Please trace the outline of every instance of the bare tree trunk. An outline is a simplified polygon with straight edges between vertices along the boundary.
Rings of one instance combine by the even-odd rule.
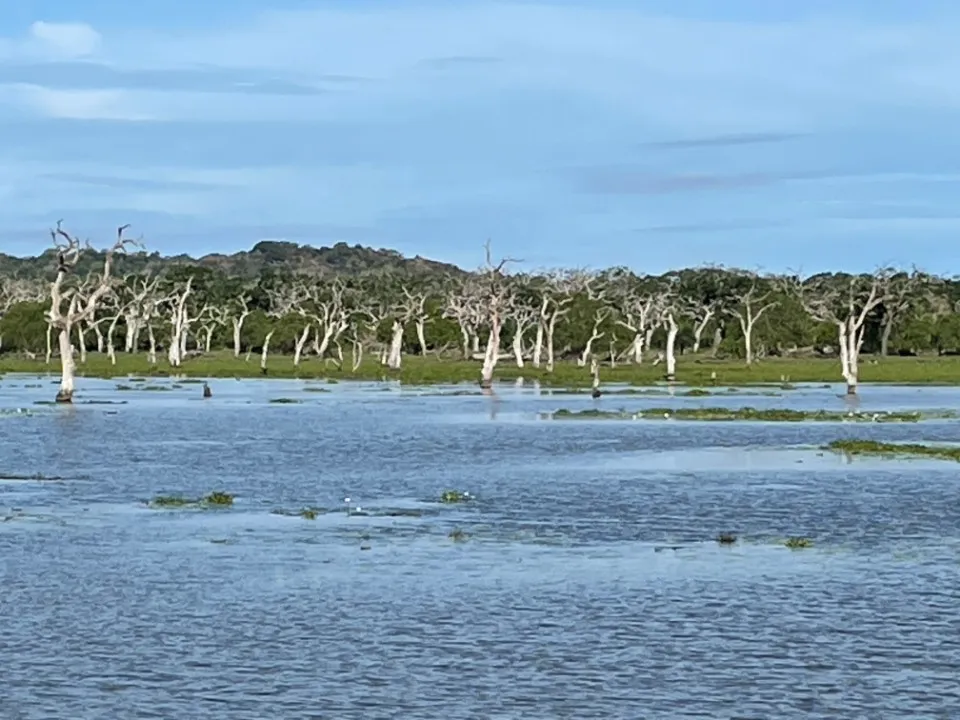
[[[494,319],[491,324],[484,355],[484,359],[481,374],[481,387],[488,388],[492,386],[493,376],[496,365],[499,358],[500,334],[500,320]]]
[[[425,356],[427,351],[425,337],[425,324],[423,320],[418,318],[415,321],[416,332],[421,356]]]
[[[555,359],[554,336],[558,315],[555,311],[551,316],[546,329],[546,341],[547,359],[546,368],[548,372],[553,372],[555,367]]]
[[[99,323],[92,325],[96,337],[97,353],[104,353],[104,344],[105,340],[102,332],[100,329]]]
[[[48,323],[46,333],[46,363],[49,364],[51,363],[52,353],[52,341],[53,325]]]
[[[362,364],[363,354],[363,345],[359,340],[355,339],[352,342],[352,372],[356,373]]]
[[[157,347],[155,335],[152,326],[149,322],[147,325],[148,337],[148,356],[147,354],[148,363],[153,364],[157,364]]]
[[[106,348],[108,356],[112,365],[116,365],[116,357],[114,340],[115,330],[122,315],[117,314],[112,320],[108,328],[106,339]]]
[[[463,358],[466,360],[472,358],[470,342],[471,338],[469,331],[465,325],[461,323],[459,326],[462,338],[462,348]]]
[[[299,336],[295,339],[295,350],[293,360],[294,366],[298,366],[300,362],[303,350],[310,336],[312,324],[307,324]]]
[[[82,326],[82,324],[78,323],[77,327],[77,331],[80,359],[80,363],[85,365],[87,357],[85,336],[85,332]]]
[[[71,340],[71,326],[67,324],[59,330],[59,350],[61,358],[61,366],[62,370],[60,388],[56,396],[56,403],[72,403],[75,387],[75,365]]]
[[[517,367],[522,369],[524,367],[524,363],[522,341],[522,329],[518,326],[513,335],[512,342],[512,347]]]
[[[889,315],[885,315],[883,323],[883,327],[881,336],[880,355],[884,357],[887,357],[889,353],[889,345],[893,327],[892,317]]]
[[[261,359],[260,366],[262,371],[266,371],[267,365],[267,359],[270,341],[275,332],[276,331],[271,329],[266,335],[262,347]]]
[[[666,318],[668,329],[666,343],[666,379],[671,382],[675,380],[676,370],[675,344],[679,328],[672,313],[668,313]]]
[[[534,368],[540,368],[544,341],[544,327],[542,321],[537,321],[534,344],[532,355],[532,364]]]
[[[704,316],[699,323],[696,324],[694,328],[694,343],[692,349],[693,353],[695,354],[699,352],[701,345],[702,335],[715,312],[706,308]]]
[[[723,339],[723,324],[718,324],[714,331],[714,335],[711,350],[711,356],[715,358],[718,355],[719,349]]]
[[[404,325],[395,319],[392,326],[391,342],[387,359],[387,366],[391,369],[395,370],[401,368],[401,354],[404,330]]]

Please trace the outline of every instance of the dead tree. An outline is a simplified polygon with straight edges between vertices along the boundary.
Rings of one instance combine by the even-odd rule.
[[[786,288],[794,294],[811,318],[817,321],[834,325],[837,329],[840,353],[841,373],[846,382],[848,395],[856,395],[859,382],[859,358],[863,343],[867,318],[889,298],[890,284],[893,273],[888,269],[881,269],[871,275],[855,275],[842,280],[829,276],[820,275],[802,281],[797,277],[788,280]]]
[[[451,283],[446,293],[443,317],[454,320],[458,325],[462,339],[462,355],[464,360],[469,360],[480,353],[479,327],[482,321],[483,312],[479,294],[479,289],[475,277],[467,280]]]
[[[536,337],[531,364],[536,368],[540,367],[543,349],[546,349],[546,370],[552,372],[555,366],[555,349],[554,338],[558,321],[569,313],[572,304],[578,292],[584,291],[589,278],[588,274],[579,271],[557,271],[546,274],[540,290],[541,300]]]
[[[490,242],[484,244],[485,256],[485,264],[479,274],[479,283],[481,290],[480,298],[482,303],[484,323],[488,330],[480,381],[481,387],[487,389],[492,388],[494,371],[500,354],[501,331],[506,314],[509,309],[510,288],[507,274],[503,271],[508,264],[519,261],[512,258],[503,258],[496,265],[493,263]]]
[[[234,357],[239,358],[241,351],[241,345],[242,329],[245,321],[252,311],[249,306],[251,298],[247,292],[243,291],[231,300],[228,306],[227,311],[232,328]]]
[[[88,242],[83,248],[77,239],[62,228],[62,221],[58,221],[55,228],[50,231],[52,241],[57,251],[57,265],[55,278],[50,287],[50,308],[47,315],[50,325],[58,331],[58,342],[62,369],[60,387],[56,397],[57,403],[71,403],[75,390],[75,372],[74,349],[72,342],[72,329],[79,323],[93,316],[101,300],[111,291],[114,281],[112,274],[114,258],[117,253],[123,253],[131,246],[140,246],[139,242],[123,236],[129,225],[120,226],[117,230],[117,238],[113,245],[105,251],[102,271],[95,287],[82,297],[76,284],[70,284],[82,253],[92,249]]]
[[[263,374],[267,375],[267,360],[270,343],[277,329],[276,323],[294,311],[297,306],[304,300],[303,291],[301,286],[295,284],[265,291],[268,299],[268,308],[265,314],[275,321],[265,335],[262,346],[260,367]]]
[[[760,320],[764,313],[778,304],[777,300],[769,300],[774,292],[770,288],[762,289],[760,285],[761,279],[757,274],[743,271],[738,273],[739,284],[745,285],[745,289],[732,291],[732,302],[724,309],[725,313],[737,319],[743,335],[745,364],[750,365],[754,362],[753,339],[753,333],[756,322]]]

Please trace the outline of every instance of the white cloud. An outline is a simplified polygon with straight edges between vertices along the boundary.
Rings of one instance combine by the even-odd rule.
[[[89,25],[84,23],[56,23],[37,21],[30,26],[29,33],[30,38],[40,45],[51,54],[55,56],[69,58],[77,58],[92,55],[99,49],[101,42],[101,35]]]

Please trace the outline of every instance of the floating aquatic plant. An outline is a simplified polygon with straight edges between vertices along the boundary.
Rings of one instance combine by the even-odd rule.
[[[737,543],[737,536],[732,533],[721,533],[717,536],[716,541],[717,543],[723,545],[731,545]]]
[[[910,443],[889,443],[866,440],[848,439],[844,440],[835,440],[822,448],[849,455],[869,455],[889,457],[898,456],[916,457],[960,461],[960,447],[929,445]]]
[[[784,544],[787,548],[794,549],[803,549],[813,547],[813,542],[811,539],[804,537],[790,537],[785,540]]]
[[[445,490],[441,493],[440,502],[447,504],[464,503],[473,499],[473,496],[469,492],[454,490]]]

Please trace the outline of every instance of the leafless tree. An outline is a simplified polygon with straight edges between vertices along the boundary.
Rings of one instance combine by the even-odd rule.
[[[859,356],[863,344],[867,318],[889,298],[891,279],[895,273],[889,269],[881,269],[871,274],[849,276],[845,281],[829,276],[815,276],[802,282],[799,277],[788,278],[785,287],[792,291],[806,311],[814,320],[835,325],[837,329],[840,353],[841,373],[846,382],[848,395],[856,395],[859,382]]]
[[[732,291],[732,302],[723,309],[725,313],[737,319],[743,335],[745,364],[750,365],[754,362],[753,339],[754,328],[757,321],[769,310],[778,304],[776,300],[771,300],[773,293],[772,287],[762,288],[761,283],[761,278],[755,273],[747,271],[740,271],[737,276],[737,284],[743,288],[738,291]]]
[[[50,231],[52,241],[57,250],[57,265],[55,278],[50,287],[51,304],[48,313],[48,321],[58,332],[61,363],[61,384],[55,400],[60,403],[71,403],[75,390],[75,365],[72,332],[74,326],[95,314],[98,305],[106,294],[110,292],[115,281],[112,275],[114,258],[117,253],[124,253],[130,246],[139,246],[140,242],[125,237],[124,233],[129,225],[120,226],[117,230],[117,238],[113,245],[105,251],[102,271],[96,286],[82,297],[76,283],[71,283],[75,269],[83,252],[91,249],[88,243],[82,247],[79,240],[62,228],[62,224],[59,220],[56,227]]]

